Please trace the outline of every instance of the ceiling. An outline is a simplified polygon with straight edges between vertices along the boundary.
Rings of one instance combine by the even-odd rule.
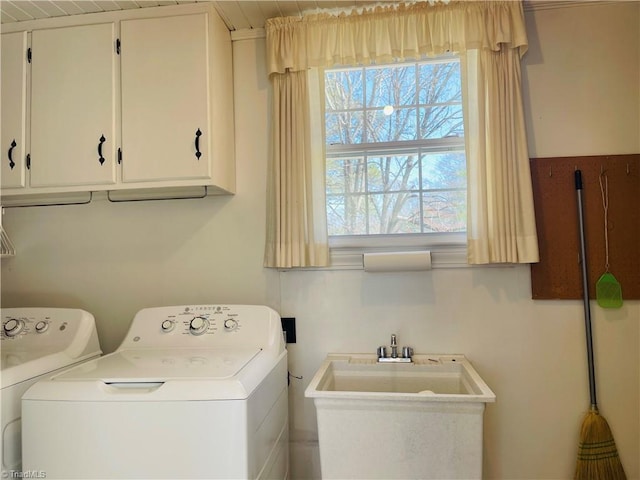
[[[264,28],[265,19],[284,16],[300,16],[304,12],[319,9],[348,9],[380,2],[373,0],[199,0],[0,0],[1,23],[4,24],[45,18],[120,10],[189,3],[208,2],[212,3],[225,22],[230,31]],[[600,3],[600,0],[524,0],[525,10],[563,6],[585,2]]]
[[[189,3],[198,3],[193,0],[36,0],[29,1],[23,0],[2,0],[0,4],[1,20],[2,24],[53,17],[110,11]],[[299,16],[305,11],[321,8],[348,8],[362,6],[376,1],[352,0],[335,0],[329,1],[311,0],[272,0],[268,1],[232,0],[203,0],[212,2],[231,31],[247,29],[263,28],[266,19],[274,17],[289,16]]]

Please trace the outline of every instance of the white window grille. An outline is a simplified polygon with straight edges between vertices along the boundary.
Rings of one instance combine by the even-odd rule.
[[[325,71],[325,118],[327,223],[332,246],[464,244],[466,224],[466,163],[459,59],[449,56],[408,63],[329,69]]]

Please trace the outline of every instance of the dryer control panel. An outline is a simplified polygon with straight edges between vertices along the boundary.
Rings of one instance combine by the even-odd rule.
[[[5,308],[0,310],[0,315],[2,319],[2,329],[0,333],[3,349],[19,343],[23,348],[45,346],[59,350],[70,344],[77,335],[84,336],[83,329],[93,330],[95,321],[92,315],[80,309],[52,308]]]
[[[209,348],[217,346],[261,347],[279,345],[282,339],[282,329],[279,315],[269,307],[250,305],[189,305],[185,306],[160,307],[144,309],[137,313],[119,350],[124,348],[201,346]]]
[[[0,331],[1,343],[1,382],[3,388],[72,364],[87,358],[98,356],[102,353],[100,347],[93,315],[80,309],[34,307],[0,308],[2,326]]]

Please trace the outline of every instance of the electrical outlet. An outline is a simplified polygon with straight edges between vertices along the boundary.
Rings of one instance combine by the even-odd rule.
[[[296,343],[296,334],[295,317],[284,317],[286,318],[281,318],[282,328],[285,333],[286,343]]]

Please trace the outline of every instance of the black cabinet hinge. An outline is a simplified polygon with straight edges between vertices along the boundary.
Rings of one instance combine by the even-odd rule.
[[[121,43],[120,39],[116,39],[115,46],[116,52],[119,56],[120,55],[121,47]]]
[[[118,164],[121,164],[122,162],[122,152],[121,148],[118,148],[117,155],[117,160]]]
[[[30,154],[27,154],[26,157],[26,167],[29,171],[30,170],[31,164],[31,159]]]
[[[32,50],[29,46],[29,48],[27,48],[27,59],[28,63],[31,63],[32,59]]]

